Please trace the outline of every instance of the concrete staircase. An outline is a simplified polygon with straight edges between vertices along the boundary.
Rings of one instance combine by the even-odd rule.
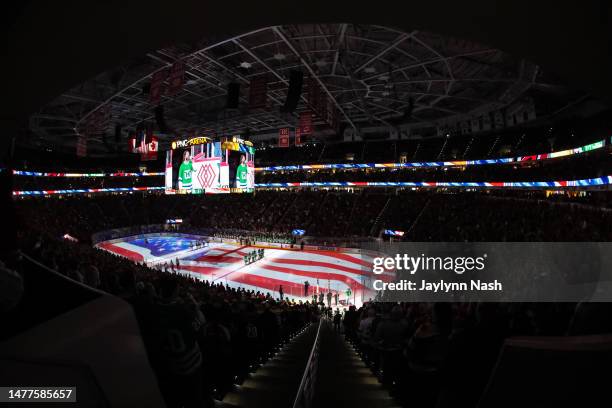
[[[274,357],[252,374],[240,385],[235,386],[235,389],[227,394],[222,401],[216,404],[216,408],[233,408],[237,407],[252,408],[292,407],[311,351],[318,324],[312,324],[292,338]]]
[[[313,397],[311,407],[324,408],[352,407],[359,408],[395,408],[399,406],[383,387],[343,336],[332,328],[329,321],[324,320],[321,327],[320,342]],[[222,402],[216,401],[216,408],[292,408],[315,340],[318,322],[309,326],[295,336],[283,347],[279,353],[247,378],[244,382],[226,395]]]
[[[314,398],[312,406],[319,408],[336,408],[340,407],[369,408],[390,408],[400,406],[394,401],[354,350],[341,334],[335,331],[328,322],[324,322],[321,331],[321,344],[319,365]]]

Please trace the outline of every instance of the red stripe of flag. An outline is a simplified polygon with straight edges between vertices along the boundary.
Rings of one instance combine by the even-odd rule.
[[[280,258],[271,260],[272,263],[281,264],[299,265],[306,266],[315,266],[338,270],[359,275],[366,276],[371,276],[371,271],[365,271],[358,269],[348,267],[343,265],[339,265],[331,263],[318,261],[295,259],[286,259]]]
[[[325,256],[329,256],[334,258],[343,260],[370,268],[372,267],[372,264],[368,262],[354,257],[346,254],[329,251],[315,250],[304,250],[303,252],[316,254]]]
[[[357,285],[359,287],[363,288],[363,285],[354,279],[351,278],[344,275],[333,273],[318,271],[305,271],[294,269],[282,267],[275,266],[267,264],[262,264],[260,268],[293,275],[313,278],[320,279],[337,281],[346,283],[349,286]]]
[[[135,261],[140,262],[144,261],[143,255],[137,252],[120,247],[110,243],[102,243],[97,245],[98,247],[109,251]]]

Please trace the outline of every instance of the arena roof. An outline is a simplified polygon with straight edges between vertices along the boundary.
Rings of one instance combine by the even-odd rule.
[[[607,42],[600,37],[586,44],[583,37],[601,29],[596,20],[572,34],[551,28],[555,19],[559,23],[587,17],[604,19],[608,8],[603,5],[575,10],[559,5],[552,8],[524,2],[512,2],[512,7],[483,2],[479,8],[447,4],[416,5],[409,10],[385,1],[367,7],[342,1],[332,4],[318,4],[298,12],[271,1],[275,17],[266,16],[266,2],[246,5],[220,2],[213,7],[186,15],[190,8],[167,9],[166,15],[154,4],[139,10],[136,4],[114,10],[123,13],[112,20],[113,5],[100,5],[85,11],[75,4],[64,12],[66,18],[73,16],[72,34],[82,34],[66,38],[69,31],[58,14],[59,7],[38,2],[16,31],[8,55],[21,57],[15,65],[14,77],[29,75],[33,89],[22,90],[24,97],[15,99],[8,110],[21,113],[43,101],[53,88],[61,90],[61,96],[45,101],[30,117],[30,129],[39,137],[56,145],[73,146],[76,139],[74,129],[97,108],[105,104],[112,106],[112,123],[121,123],[126,130],[144,121],[154,122],[153,110],[143,90],[154,72],[180,58],[187,62],[187,82],[184,90],[174,97],[161,100],[169,126],[179,132],[189,129],[215,133],[264,132],[295,123],[296,115],[279,114],[278,108],[285,100],[289,70],[296,68],[319,79],[333,99],[340,113],[340,119],[346,126],[359,126],[370,123],[385,126],[398,124],[412,104],[411,123],[433,123],[439,119],[503,105],[524,95],[552,95],[563,106],[584,97],[584,93],[560,86],[569,78],[577,85],[589,84],[599,78],[610,58],[600,53]],[[271,78],[270,99],[275,109],[252,112],[222,112],[228,81],[241,83],[243,106],[250,80],[265,73]],[[37,32],[41,49],[16,48],[32,41],[23,31],[41,26],[45,15],[57,16],[58,32]],[[579,56],[595,55],[598,48],[602,66],[591,65],[592,75],[580,75],[590,60]],[[337,15],[344,15],[344,21],[378,21],[387,25],[339,24],[324,21],[342,20]],[[36,53],[58,78],[56,82],[40,67],[33,67]],[[259,25],[269,21],[297,21],[322,21],[318,24]],[[562,58],[558,51],[563,44],[572,47],[572,57]],[[561,82],[548,74],[551,65],[564,78]],[[62,40],[54,51],[43,48],[54,40]],[[101,47],[105,35],[112,40],[112,48]],[[109,18],[106,32],[99,29],[102,18]],[[551,61],[567,60],[568,66],[554,66]],[[116,33],[114,21],[124,28],[132,28]],[[92,46],[79,48],[89,38]],[[516,10],[532,4],[523,14]],[[537,66],[541,61],[547,64],[545,70]],[[45,89],[37,88],[46,79]],[[494,46],[511,51],[512,56]],[[173,20],[180,14],[184,20]],[[157,24],[164,19],[168,25]]]
[[[77,131],[96,110],[110,107],[110,125],[119,123],[129,130],[145,123],[155,123],[154,106],[150,101],[148,87],[154,74],[180,60],[185,64],[185,85],[179,93],[161,98],[168,127],[181,135],[193,130],[201,134],[226,135],[272,131],[285,126],[295,126],[300,111],[309,110],[304,95],[295,113],[282,113],[280,108],[286,100],[291,70],[298,70],[319,83],[337,110],[340,121],[352,128],[364,124],[394,127],[400,122],[430,124],[449,116],[469,118],[473,113],[504,107],[522,97],[533,88],[551,88],[565,90],[545,77],[537,65],[490,47],[417,30],[408,32],[376,25],[334,24],[306,24],[267,27],[219,40],[204,40],[193,46],[179,45],[156,50],[68,90],[31,117],[30,125],[33,130],[60,143],[74,143]],[[268,79],[268,109],[246,109],[250,81],[263,76]],[[242,85],[240,100],[243,108],[236,110],[224,109],[230,82]],[[101,141],[100,134],[89,140]],[[584,96],[569,93],[575,99]]]

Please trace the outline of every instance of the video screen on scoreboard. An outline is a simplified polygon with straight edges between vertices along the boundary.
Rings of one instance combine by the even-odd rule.
[[[213,142],[198,144],[191,144],[187,141],[172,142],[172,149],[166,153],[165,186],[166,193],[173,194],[194,194],[241,193],[254,191],[254,149],[250,146],[235,142],[227,143]]]

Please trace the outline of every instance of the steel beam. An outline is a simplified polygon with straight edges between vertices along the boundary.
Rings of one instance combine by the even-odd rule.
[[[313,78],[318,82],[322,89],[328,96],[332,102],[336,107],[342,114],[350,125],[356,130],[358,129],[351,119],[337,101],[320,78],[317,75],[300,53],[292,44],[283,32],[280,26],[276,26],[272,28],[287,45],[296,56],[297,56]]]

